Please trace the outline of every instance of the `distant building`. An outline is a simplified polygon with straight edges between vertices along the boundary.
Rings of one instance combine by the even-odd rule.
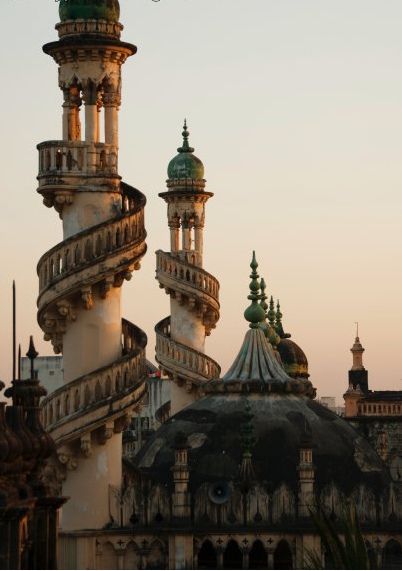
[[[369,390],[368,373],[363,364],[363,353],[365,349],[361,345],[359,337],[357,335],[351,351],[353,355],[353,365],[349,373],[349,386],[344,395],[345,405],[345,418],[354,426],[368,439],[379,455],[389,467],[393,481],[402,482],[402,391],[377,391]]]
[[[340,416],[344,416],[345,411],[345,407],[343,406],[337,406],[336,403],[336,398],[332,396],[324,396],[317,399],[320,404],[325,407],[334,412]]]
[[[35,378],[39,378],[43,387],[47,390],[48,395],[63,385],[63,360],[62,356],[43,356],[41,357],[37,357],[35,361]],[[21,378],[25,379],[30,377],[30,360],[26,357],[22,357],[21,362]]]
[[[162,409],[170,406],[170,397],[171,381],[161,378],[156,373],[157,370],[153,367],[155,371],[150,373],[147,383],[147,400],[140,413],[133,418],[129,428],[123,434],[123,458],[133,458],[146,441],[161,425],[164,419],[158,416],[158,412]],[[148,362],[149,368],[152,365]]]

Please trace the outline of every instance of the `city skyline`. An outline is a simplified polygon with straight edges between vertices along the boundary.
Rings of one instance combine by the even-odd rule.
[[[166,167],[180,145],[183,116],[189,121],[190,142],[205,165],[208,190],[216,194],[206,213],[205,246],[206,268],[221,281],[221,318],[206,350],[227,370],[233,360],[247,327],[242,314],[247,305],[248,267],[251,250],[255,249],[268,292],[281,301],[285,327],[309,358],[311,378],[320,395],[336,394],[338,402],[346,387],[356,320],[359,324],[370,388],[397,389],[402,377],[397,363],[402,305],[399,295],[401,245],[399,223],[402,203],[400,170],[402,81],[398,75],[402,45],[397,24],[402,8],[390,1],[387,12],[376,2],[341,3],[316,13],[319,2],[306,0],[301,7],[287,0],[279,7],[273,2],[255,1],[255,32],[246,29],[246,3],[223,1],[219,4],[163,0],[159,3],[122,1],[123,39],[137,45],[140,51],[126,67],[121,118],[120,173],[147,195],[146,219],[148,250],[142,269],[124,290],[124,313],[148,333],[147,358],[154,360],[154,324],[169,313],[168,301],[154,279],[155,251],[170,241],[164,205],[157,195],[165,190]],[[36,323],[37,276],[34,269],[41,254],[62,239],[56,213],[44,209],[36,192],[37,142],[60,137],[62,96],[55,88],[56,76],[51,60],[41,52],[41,44],[56,38],[57,3],[41,0],[36,11],[27,1],[7,3],[3,50],[12,45],[14,57],[7,59],[2,73],[11,97],[3,105],[2,163],[6,196],[2,217],[2,290],[1,378],[9,383],[11,370],[11,282],[16,278],[18,297],[18,336],[24,355],[32,332],[41,355],[52,354],[50,343],[45,343]],[[359,35],[354,25],[359,16]]]

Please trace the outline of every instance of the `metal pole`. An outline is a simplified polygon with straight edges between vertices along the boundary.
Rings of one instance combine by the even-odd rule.
[[[12,369],[13,371],[12,380],[16,380],[16,291],[15,282],[13,279],[13,306],[12,310],[13,314],[12,319],[12,324],[13,332],[12,330],[13,340],[13,364]]]

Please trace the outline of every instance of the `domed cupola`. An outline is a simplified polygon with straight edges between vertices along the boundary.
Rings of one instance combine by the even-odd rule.
[[[194,190],[205,188],[204,170],[204,166],[201,160],[193,154],[195,149],[189,145],[189,132],[187,128],[187,124],[185,119],[182,135],[183,137],[183,145],[177,149],[178,153],[169,163],[167,172],[168,176],[167,185],[170,190]]]
[[[253,256],[249,299],[251,303],[244,314],[249,326],[242,345],[231,367],[223,377],[206,383],[203,387],[204,396],[181,410],[160,427],[140,451],[134,461],[135,470],[148,485],[159,486],[165,495],[168,514],[170,492],[174,506],[186,508],[186,526],[191,529],[200,525],[219,526],[219,533],[232,533],[236,525],[259,526],[271,530],[273,524],[286,521],[296,523],[310,516],[307,507],[317,500],[334,511],[336,518],[341,512],[341,504],[336,498],[354,498],[357,490],[363,489],[374,505],[382,499],[390,478],[387,469],[374,450],[349,423],[315,401],[315,390],[308,379],[291,378],[280,365],[260,325],[265,313],[259,302],[261,300],[256,261]],[[186,436],[185,444],[177,451],[177,437]],[[148,517],[139,504],[137,510],[143,523]],[[369,516],[374,523],[377,517],[375,507]],[[175,476],[180,470],[186,476],[180,480]]]
[[[274,310],[274,304],[271,297],[271,311],[274,315],[274,322],[275,329],[280,338],[280,341],[277,347],[284,368],[289,376],[295,379],[308,379],[309,375],[308,368],[308,360],[303,350],[290,338],[292,336],[288,333],[285,334],[282,323],[282,314],[279,301],[277,302],[276,313]]]
[[[119,22],[120,10],[119,0],[60,0],[59,13],[61,22],[80,19],[85,20],[105,20],[111,22]]]

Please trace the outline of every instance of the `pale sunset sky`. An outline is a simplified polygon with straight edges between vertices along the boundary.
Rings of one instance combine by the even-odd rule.
[[[138,53],[123,66],[123,100],[120,116],[120,175],[147,195],[146,219],[148,250],[141,269],[123,288],[123,315],[148,333],[148,358],[154,360],[154,324],[169,313],[169,300],[155,281],[155,250],[170,248],[165,204],[157,195],[165,190],[166,168],[180,143],[183,118],[187,117],[192,145],[205,165],[207,189],[216,195],[208,202],[205,233],[205,269],[217,277],[221,285],[221,319],[207,342],[207,353],[220,363],[224,373],[236,355],[248,326],[242,316],[247,303],[250,255],[254,248],[269,292],[281,301],[285,328],[308,355],[312,381],[320,396],[335,395],[339,403],[346,387],[356,320],[359,324],[371,389],[402,389],[402,287],[402,1],[396,0],[163,0],[120,0],[124,40],[138,45]],[[57,39],[58,4],[53,0],[1,0],[2,14],[1,55],[1,170],[2,174],[0,308],[0,378],[8,383],[11,376],[11,283],[16,279],[18,303],[18,339],[26,353],[29,336],[33,332],[40,355],[51,354],[51,347],[36,324],[37,262],[41,255],[62,239],[62,226],[56,212],[45,207],[36,191],[37,142],[61,138],[61,93],[57,85],[57,65],[41,51],[42,44]]]

